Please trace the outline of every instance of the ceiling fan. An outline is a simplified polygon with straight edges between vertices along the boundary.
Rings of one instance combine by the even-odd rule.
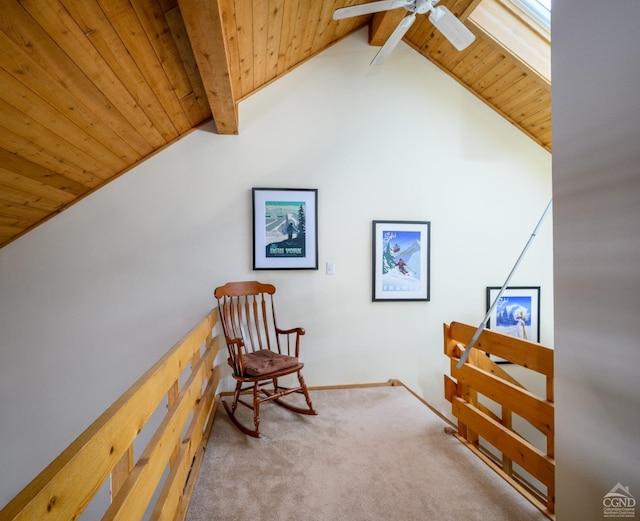
[[[443,6],[434,6],[440,0],[380,0],[367,3],[340,8],[334,10],[333,19],[336,20],[394,9],[402,7],[411,13],[402,19],[372,61],[370,65],[380,65],[398,44],[414,22],[417,14],[424,14],[429,11],[429,19],[433,24],[452,44],[458,51],[462,51],[474,41],[475,35],[449,10]]]

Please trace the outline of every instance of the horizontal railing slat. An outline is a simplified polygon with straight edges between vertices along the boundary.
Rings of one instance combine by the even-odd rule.
[[[553,376],[553,350],[539,344],[514,337],[504,335],[485,329],[481,334],[474,347],[493,355],[547,376]],[[466,345],[470,342],[477,328],[457,322],[451,322],[450,327],[450,337]]]
[[[472,430],[493,445],[497,447],[512,460],[543,483],[552,483],[554,475],[554,464],[553,460],[522,438],[486,415],[479,411],[459,397],[455,397],[452,403],[452,413]]]
[[[457,368],[457,359],[453,358],[450,363],[451,367],[451,376],[457,379],[460,383],[468,385],[497,403],[504,406],[514,413],[519,415],[546,434],[551,434],[554,430],[554,409],[553,404],[538,397],[526,390],[515,386],[508,382],[500,380],[479,368],[465,364],[461,369]]]

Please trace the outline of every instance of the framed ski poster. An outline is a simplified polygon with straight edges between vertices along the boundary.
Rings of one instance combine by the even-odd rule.
[[[373,221],[373,283],[372,298],[373,302],[382,301],[430,301],[430,221]]]
[[[253,221],[253,270],[284,269],[318,269],[317,216],[317,189],[296,189],[252,188]]]
[[[518,287],[507,287],[494,307],[487,323],[487,328],[505,334],[539,343],[540,329],[540,286],[520,286]],[[501,287],[486,287],[486,305],[488,311],[500,293]]]

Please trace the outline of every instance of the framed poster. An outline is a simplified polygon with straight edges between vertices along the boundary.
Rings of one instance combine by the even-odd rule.
[[[507,287],[494,308],[487,323],[487,328],[505,334],[539,343],[540,331],[540,287],[531,286],[527,287]],[[487,287],[486,299],[487,311],[489,310],[500,292],[501,287]]]
[[[280,269],[318,269],[317,218],[317,189],[296,189],[252,188],[253,221],[253,270]]]
[[[373,221],[373,280],[372,301],[430,301],[430,221]]]

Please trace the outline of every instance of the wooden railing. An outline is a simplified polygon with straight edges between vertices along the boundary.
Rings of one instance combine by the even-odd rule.
[[[0,511],[1,521],[76,520],[110,477],[111,501],[100,514],[103,520],[137,520],[147,517],[152,520],[176,520],[184,517],[218,400],[216,393],[219,381],[219,370],[214,365],[219,345],[212,332],[218,321],[217,309],[213,309],[24,489]],[[138,436],[157,409],[163,414],[159,425],[134,463],[134,441],[141,443]],[[136,443],[136,451],[142,449]]]
[[[458,421],[457,437],[550,518],[554,519],[555,488],[553,366],[553,350],[535,343],[487,330],[483,331],[462,368],[458,369],[457,364],[476,330],[473,326],[454,322],[444,325],[444,351],[451,360],[451,376],[445,375],[445,398],[452,403],[452,414]],[[538,396],[523,387],[503,366],[495,363],[488,355],[494,356],[542,375],[545,389],[544,396]],[[527,439],[538,437],[540,432],[546,448]],[[514,416],[518,416],[518,433],[514,427]]]

